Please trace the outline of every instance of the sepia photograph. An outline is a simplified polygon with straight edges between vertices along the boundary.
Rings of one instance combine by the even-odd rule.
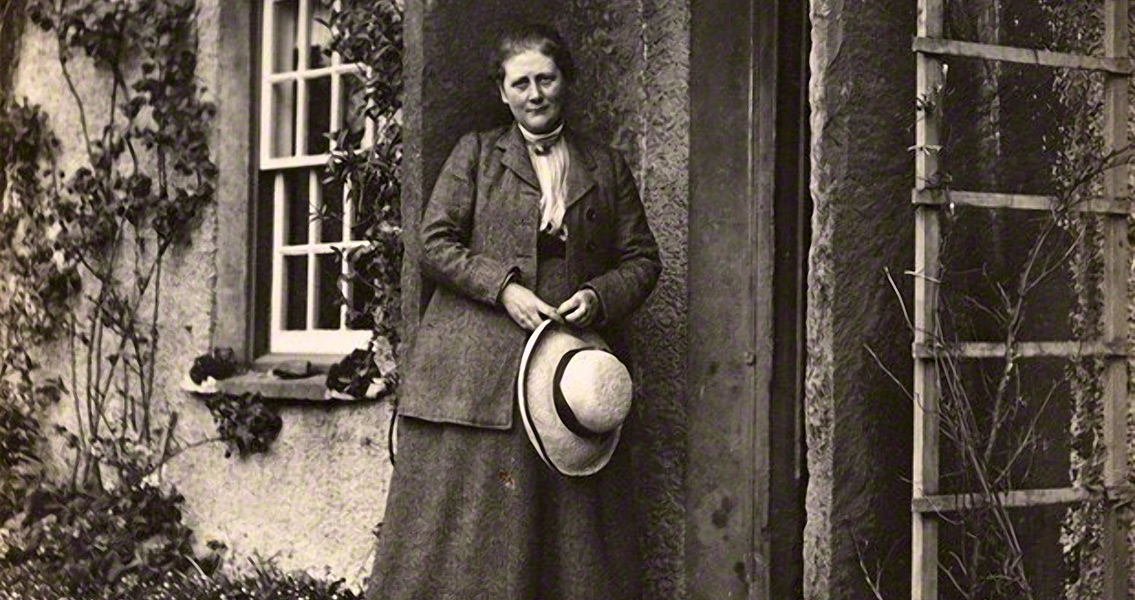
[[[1134,10],[1119,0],[0,0],[0,600],[1135,600],[1135,418],[1130,384],[1135,314],[1132,87]]]

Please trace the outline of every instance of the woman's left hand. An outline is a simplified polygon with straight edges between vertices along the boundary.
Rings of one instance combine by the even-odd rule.
[[[579,327],[586,327],[594,322],[600,311],[600,303],[597,295],[592,289],[583,289],[578,291],[567,300],[557,307],[556,312],[570,324]]]

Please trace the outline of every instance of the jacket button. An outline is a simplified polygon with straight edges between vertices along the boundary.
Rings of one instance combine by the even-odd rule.
[[[597,216],[597,212],[596,212],[595,208],[591,207],[592,208],[588,208],[585,214],[587,220],[591,221],[595,221]]]

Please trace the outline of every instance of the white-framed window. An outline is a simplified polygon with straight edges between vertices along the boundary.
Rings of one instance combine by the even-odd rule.
[[[342,186],[324,182],[324,168],[335,145],[327,134],[344,129],[365,148],[373,141],[374,127],[364,115],[361,65],[342,63],[337,53],[326,53],[332,34],[323,22],[331,15],[328,0],[263,0],[258,164],[260,187],[257,201],[271,207],[270,234],[260,228],[258,237],[271,242],[269,307],[253,307],[254,311],[267,309],[269,353],[344,354],[369,339],[370,328],[352,318],[353,309],[363,304],[365,289],[354,290],[340,277],[349,268],[342,260],[344,252],[366,243],[361,237],[358,214]]]

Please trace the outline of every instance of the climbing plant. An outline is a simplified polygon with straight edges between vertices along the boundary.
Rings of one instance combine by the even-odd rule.
[[[176,437],[178,415],[168,409],[157,382],[164,270],[172,249],[185,243],[213,196],[216,169],[209,155],[208,128],[214,111],[197,82],[197,9],[194,0],[26,0],[26,18],[56,42],[61,94],[78,115],[80,148],[64,148],[50,129],[50,117],[30,103],[5,100],[0,113],[0,152],[4,167],[0,225],[0,392],[4,445],[18,450],[7,458],[16,464],[3,484],[9,513],[20,511],[4,528],[3,563],[49,565],[74,592],[90,590],[126,576],[152,578],[191,565],[190,530],[180,519],[180,495],[154,477],[169,459],[191,446]],[[37,468],[44,404],[67,401],[69,416],[54,426],[65,474],[51,478]],[[52,341],[71,359],[62,378],[41,374],[36,351]],[[80,75],[94,71],[100,85],[79,86]]]
[[[404,6],[401,0],[344,0],[337,3],[327,2],[331,10],[327,24],[333,35],[326,52],[339,52],[342,62],[363,65],[362,83],[351,104],[365,107],[365,115],[374,128],[373,143],[363,148],[364,130],[347,128],[330,133],[335,149],[328,163],[326,179],[348,190],[351,205],[359,208],[354,222],[364,231],[362,237],[367,243],[344,252],[344,261],[351,267],[346,277],[353,285],[347,287],[367,290],[361,309],[351,309],[351,318],[354,324],[373,328],[374,337],[361,362],[364,367],[345,376],[366,379],[372,370],[382,379],[383,394],[388,395],[395,391],[397,383],[395,361],[400,343],[402,234],[400,205],[402,144],[403,47],[402,26]],[[338,219],[343,215],[327,214],[323,218]]]
[[[28,274],[19,289],[43,280],[35,271],[46,269],[69,285],[47,285],[60,296],[51,318],[65,336],[72,355],[68,392],[74,406],[74,427],[65,434],[72,451],[72,484],[101,486],[103,470],[108,467],[120,478],[141,479],[176,452],[174,436],[175,414],[163,414],[155,382],[163,272],[170,249],[184,241],[213,197],[216,169],[209,155],[207,128],[214,111],[196,80],[196,4],[191,0],[138,0],[105,2],[86,0],[29,0],[28,13],[31,22],[55,37],[63,85],[78,114],[82,144],[80,165],[67,173],[56,167],[57,155],[46,158],[52,169],[31,194],[10,186],[5,209],[14,228],[10,258],[27,257]],[[107,77],[107,85],[96,92],[78,89],[74,73],[83,59]],[[105,119],[96,123],[93,105],[105,103]]]

